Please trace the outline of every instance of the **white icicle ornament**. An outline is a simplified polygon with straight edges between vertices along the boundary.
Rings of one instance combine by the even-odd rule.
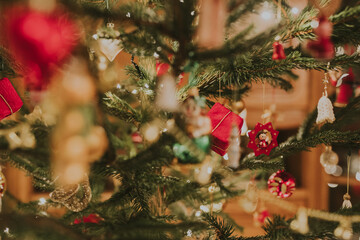
[[[330,100],[327,96],[327,93],[320,98],[320,99],[317,106],[318,113],[316,121],[317,124],[328,123],[333,123],[335,120],[335,118],[333,110],[333,106]]]

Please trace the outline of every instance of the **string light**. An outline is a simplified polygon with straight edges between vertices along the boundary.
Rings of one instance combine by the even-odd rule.
[[[40,198],[39,201],[38,205],[45,205],[46,203],[46,199],[44,198]]]
[[[299,13],[299,9],[297,7],[293,7],[291,10],[291,12],[295,15],[297,15]]]

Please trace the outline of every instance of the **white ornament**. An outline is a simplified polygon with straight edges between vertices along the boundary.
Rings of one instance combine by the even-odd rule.
[[[318,115],[316,121],[317,124],[328,123],[333,123],[335,120],[335,118],[333,110],[333,106],[329,98],[325,95],[320,98],[320,99],[317,106],[318,111]]]
[[[121,41],[118,39],[112,39],[102,38],[98,40],[100,50],[111,63],[122,50]]]

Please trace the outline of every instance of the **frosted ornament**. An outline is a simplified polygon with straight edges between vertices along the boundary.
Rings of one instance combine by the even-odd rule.
[[[317,118],[316,121],[317,124],[328,123],[333,123],[335,120],[335,116],[333,110],[333,106],[330,100],[327,96],[322,96],[319,101],[317,106],[318,112]]]
[[[333,106],[329,98],[328,99],[327,88],[327,84],[329,83],[328,78],[328,73],[325,73],[325,77],[323,80],[324,86],[324,90],[323,95],[319,100],[317,107],[318,113],[316,121],[317,124],[329,123],[333,123],[335,121],[335,117],[333,109]]]
[[[114,60],[118,54],[122,51],[123,47],[122,48],[121,40],[117,38],[121,35],[118,31],[114,30],[114,24],[112,23],[108,23],[106,28],[98,32],[97,36],[100,38],[96,41],[98,41],[100,50],[104,55],[110,62],[114,61]]]
[[[324,152],[320,155],[320,162],[323,167],[337,165],[339,161],[338,155],[333,151],[331,146],[326,146],[326,148]]]

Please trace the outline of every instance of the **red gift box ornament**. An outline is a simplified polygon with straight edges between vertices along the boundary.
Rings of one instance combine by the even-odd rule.
[[[248,144],[248,147],[254,150],[255,156],[260,156],[258,155],[264,154],[269,155],[272,149],[278,146],[277,138],[279,133],[278,131],[274,130],[272,125],[271,122],[269,122],[265,124],[257,123],[254,129],[255,130],[253,130],[249,132],[249,136],[250,140]]]
[[[210,117],[212,125],[212,130],[211,134],[213,139],[211,149],[217,153],[222,156],[226,153],[229,146],[229,143],[231,132],[233,125],[237,126],[240,131],[243,124],[243,119],[239,116],[219,103],[215,103],[213,107],[209,110],[208,115]]]
[[[19,96],[12,85],[8,78],[2,78],[0,81],[0,120],[16,112],[22,107],[23,103]]]
[[[273,45],[273,52],[272,59],[275,60],[281,60],[286,59],[286,55],[285,54],[284,49],[281,43],[277,42],[274,42]]]

